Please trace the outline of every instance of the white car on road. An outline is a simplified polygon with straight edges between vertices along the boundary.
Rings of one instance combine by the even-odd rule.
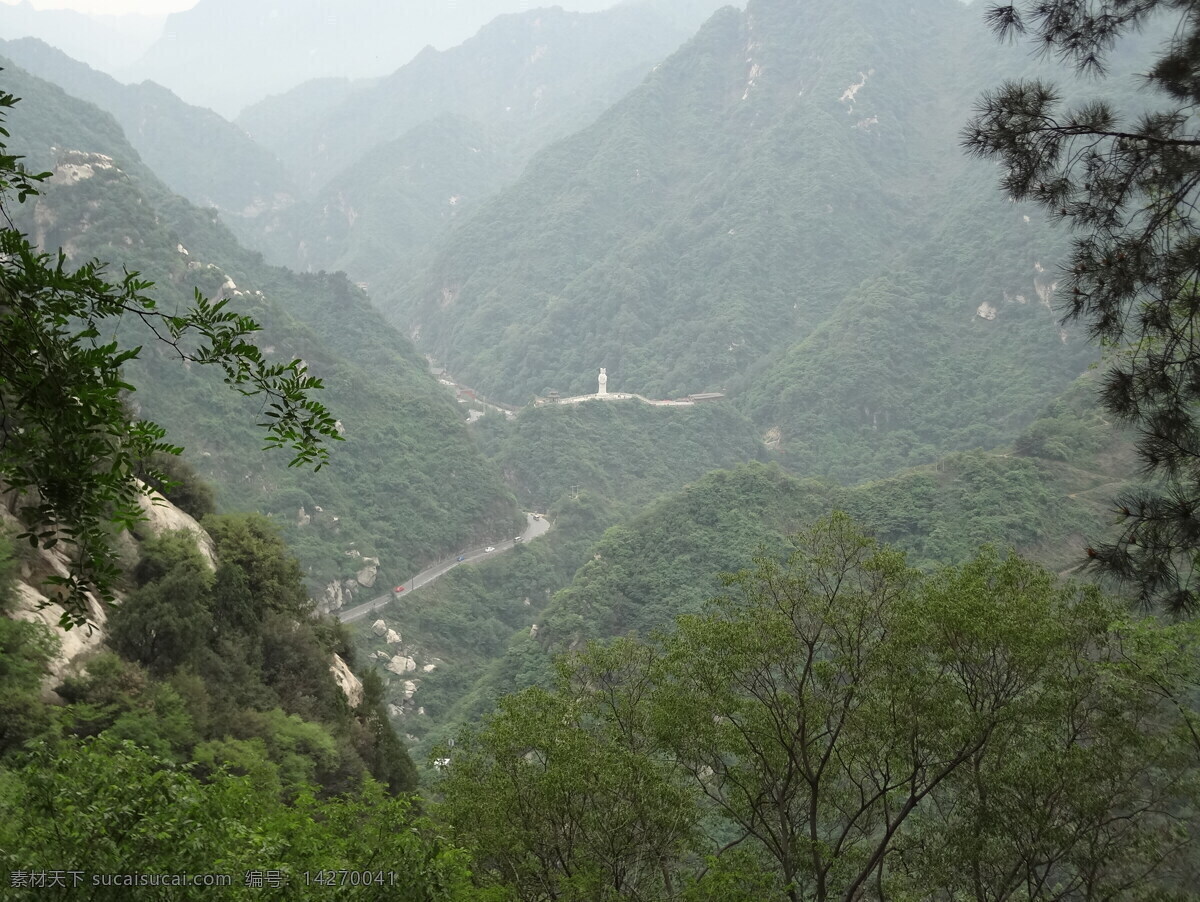
[[[489,546],[485,549],[485,553],[489,553],[494,551],[495,547],[493,546]]]

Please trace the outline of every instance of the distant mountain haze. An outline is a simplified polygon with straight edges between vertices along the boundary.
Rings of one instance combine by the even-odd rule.
[[[70,9],[37,9],[26,0],[16,4],[0,2],[0,38],[11,40],[26,37],[36,37],[57,48],[73,58],[105,71],[112,71],[130,65],[142,56],[159,38],[167,18],[165,14],[90,15]]]
[[[228,219],[244,238],[277,263],[303,269],[346,270],[357,280],[371,283],[384,274],[394,282],[399,266],[408,270],[443,229],[514,178],[535,151],[589,123],[644,79],[651,69],[687,39],[721,0],[639,0],[605,11],[585,14],[554,8],[500,16],[468,41],[447,51],[427,50],[386,78],[352,81],[330,79],[314,81],[250,107],[236,121],[256,140],[279,155],[301,190],[312,195],[294,208],[282,208],[239,223]]]
[[[0,3],[15,5],[25,3],[40,11],[51,11],[68,10],[92,16],[107,16],[136,15],[163,16],[190,8],[196,4],[197,0],[0,0]]]
[[[129,80],[152,79],[166,85],[191,103],[207,106],[231,118],[244,107],[271,94],[280,93],[312,78],[380,76],[397,69],[428,45],[443,49],[461,43],[498,14],[525,11],[537,5],[526,0],[406,0],[394,3],[377,0],[204,0],[193,8],[170,16],[160,39],[135,64],[115,74]],[[592,11],[614,5],[610,0],[575,0],[562,5],[573,10]]]
[[[269,152],[253,142],[242,130],[209,109],[188,105],[167,89],[151,81],[129,86],[74,59],[38,39],[26,38],[14,41],[0,41],[0,57],[5,57],[32,74],[60,86],[69,93],[98,106],[115,118],[142,159],[171,189],[196,204],[242,215],[283,202],[294,191],[281,163]]]
[[[286,94],[255,105],[237,120],[257,140],[276,152],[304,186],[334,181],[340,169],[356,161],[367,150],[397,138],[422,121],[451,113],[512,130],[516,123],[553,118],[556,111],[602,92],[592,105],[595,115],[635,86],[656,63],[679,46],[721,2],[717,0],[633,0],[602,13],[581,14],[554,7],[497,17],[459,45],[441,52],[428,47],[380,79],[348,84],[333,80],[306,83]],[[598,92],[600,84],[619,75],[621,84],[613,90]]]

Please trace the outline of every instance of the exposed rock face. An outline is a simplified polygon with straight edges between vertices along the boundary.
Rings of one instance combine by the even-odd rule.
[[[148,526],[156,537],[167,531],[185,531],[193,534],[198,550],[205,557],[211,569],[216,569],[216,556],[212,539],[200,526],[194,518],[173,505],[157,492],[149,496],[142,496],[139,501]]]
[[[97,171],[115,169],[115,163],[112,157],[97,153],[91,153],[71,150],[61,155],[55,170],[55,186],[71,185],[93,177]]]
[[[997,318],[997,308],[987,302],[983,302],[978,308],[975,315],[984,320],[993,321]]]
[[[312,520],[311,515],[308,514],[302,505],[297,512],[297,526],[302,527],[308,526]]]
[[[403,675],[415,671],[417,668],[416,662],[412,657],[404,655],[395,655],[386,666],[387,670],[398,675]]]
[[[61,544],[51,549],[39,549],[34,559],[22,565],[19,576],[14,585],[15,606],[11,615],[14,619],[45,624],[51,631],[58,642],[58,652],[49,663],[50,674],[46,682],[47,690],[56,685],[68,674],[77,670],[81,662],[99,650],[106,638],[106,611],[94,597],[88,595],[88,616],[92,626],[63,630],[59,624],[64,608],[51,602],[45,590],[45,580],[51,576],[66,576],[69,572],[68,545]],[[213,540],[192,517],[173,505],[158,493],[139,499],[150,531],[156,536],[168,531],[185,531],[192,535],[200,552],[214,570],[216,559]],[[17,520],[0,505],[0,523],[12,529],[19,526]],[[126,532],[120,539],[132,551],[137,545]],[[103,169],[105,157],[96,162]]]
[[[384,638],[388,644],[401,644],[401,635],[393,629],[388,629],[388,630]]]
[[[407,701],[412,699],[418,687],[418,682],[411,680],[406,680],[404,683],[404,700]]]
[[[363,558],[364,565],[359,571],[356,576],[356,581],[360,586],[369,588],[374,586],[377,578],[379,563],[378,559],[370,558]]]
[[[318,606],[321,611],[327,613],[339,610],[351,599],[350,593],[344,589],[340,581],[334,580],[328,584],[324,590]]]
[[[388,628],[386,624],[382,619],[377,619],[372,625],[371,629],[376,636],[383,637],[387,634]]]
[[[358,707],[363,702],[363,687],[361,682],[341,657],[335,653],[330,667],[330,671],[336,681],[352,707]]]
[[[76,662],[89,656],[98,650],[105,640],[106,613],[99,604],[89,598],[89,615],[94,625],[92,628],[75,628],[65,632],[59,625],[59,620],[65,609],[55,603],[40,607],[49,600],[39,589],[21,580],[14,585],[16,603],[12,615],[13,619],[43,624],[48,627],[58,641],[58,651],[49,662],[50,677],[47,681],[47,689],[57,684],[73,669]]]

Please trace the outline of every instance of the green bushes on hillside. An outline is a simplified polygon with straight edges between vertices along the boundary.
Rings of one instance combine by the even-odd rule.
[[[263,790],[253,774],[239,777],[219,768],[200,778],[191,769],[108,734],[51,747],[35,745],[12,771],[0,771],[0,870],[4,871],[6,899],[72,898],[77,893],[105,902],[133,899],[291,899],[410,900],[414,902],[448,902],[467,898],[464,859],[408,801],[391,797],[370,783],[338,798],[319,800],[304,792],[287,804]],[[112,875],[153,876],[218,875],[229,883],[209,885],[123,883]],[[64,889],[22,882],[21,876],[50,870],[64,873]]]

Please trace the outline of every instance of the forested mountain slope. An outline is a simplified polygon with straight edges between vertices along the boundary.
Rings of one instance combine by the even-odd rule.
[[[1130,486],[1135,467],[1130,438],[1107,422],[1096,407],[1096,373],[1088,373],[1053,400],[1004,452],[966,452],[852,487],[794,478],[776,465],[729,403],[678,409],[600,402],[531,409],[510,421],[488,415],[470,427],[524,504],[550,513],[555,530],[530,545],[479,566],[460,567],[411,598],[402,598],[378,612],[388,628],[405,637],[404,652],[438,664],[435,672],[418,674],[412,695],[395,679],[389,690],[397,725],[423,750],[487,711],[500,695],[544,677],[550,656],[577,642],[664,627],[717,590],[716,573],[746,567],[757,552],[781,547],[787,536],[835,509],[845,510],[877,537],[905,549],[913,565],[926,569],[966,560],[983,544],[1012,547],[1064,575],[1079,570],[1087,543],[1103,541],[1113,524],[1113,499]],[[384,668],[396,649],[365,623],[356,631],[359,652]]]
[[[356,627],[357,646],[363,658],[374,659],[382,669],[398,655],[436,664],[435,670],[412,675],[412,693],[404,680],[391,679],[388,691],[397,725],[417,740],[445,724],[448,711],[503,654],[514,632],[536,624],[553,593],[567,585],[606,529],[638,515],[656,499],[673,494],[713,470],[769,456],[743,417],[727,403],[690,408],[662,408],[633,403],[594,402],[572,406],[552,406],[524,410],[513,420],[491,413],[472,425],[483,450],[516,493],[523,508],[545,512],[553,522],[552,531],[530,543],[481,564],[457,567],[414,595],[408,592],[375,614],[403,639],[402,644],[371,628],[372,617]]]
[[[171,189],[199,206],[211,206],[234,214],[247,215],[286,202],[295,191],[278,160],[238,128],[210,110],[189,105],[162,86],[149,81],[127,85],[72,58],[35,38],[0,42],[0,53],[27,71],[112,114],[139,156]]]
[[[552,389],[567,395],[589,390],[596,367],[607,366],[613,388],[664,398],[728,388],[737,404],[806,469],[850,480],[886,473],[957,447],[1002,444],[1088,364],[1092,354],[1079,337],[1061,333],[1049,309],[1060,237],[996,195],[989,169],[962,156],[956,136],[980,89],[996,80],[999,55],[977,12],[949,0],[900,5],[858,0],[834,5],[754,0],[744,12],[720,10],[696,37],[593,125],[535,156],[518,181],[445,234],[426,273],[394,291],[382,285],[376,295],[400,324],[463,380],[498,398],[519,403]],[[946,358],[936,372],[904,372],[907,362]]]
[[[366,152],[314,196],[250,217],[224,216],[243,241],[261,251],[268,260],[302,271],[343,271],[370,290],[401,272],[411,272],[433,240],[477,201],[493,193],[504,180],[512,177],[515,158],[512,149],[475,122],[448,114],[415,125],[402,136]]]
[[[83,636],[44,625],[55,615],[36,611],[44,576],[62,568],[62,546],[46,554],[10,542],[16,523],[0,508],[0,646],[4,651],[0,702],[0,863],[11,875],[5,898],[33,899],[46,891],[22,876],[45,861],[84,873],[108,873],[110,882],[89,891],[97,901],[144,897],[128,888],[139,872],[232,871],[239,856],[249,856],[243,868],[350,868],[375,855],[407,857],[379,835],[359,845],[365,819],[379,818],[389,833],[403,824],[416,828],[404,798],[417,786],[414,764],[388,724],[377,677],[360,680],[351,671],[345,633],[332,619],[315,616],[299,567],[269,522],[257,515],[207,516],[204,529],[159,498],[133,539],[126,535],[120,603]],[[426,881],[446,886],[436,838],[401,829],[410,850],[430,842],[421,868],[397,874],[394,891],[406,898],[423,898]],[[169,899],[198,899],[212,894],[175,888]],[[292,885],[277,898],[312,898],[302,886]],[[350,817],[360,830],[338,827],[339,814]]]
[[[780,554],[790,536],[835,509],[847,512],[875,536],[907,552],[912,565],[930,569],[967,560],[983,544],[1015,549],[1061,573],[1079,575],[1087,544],[1108,537],[1113,524],[1112,499],[1131,484],[1132,442],[1095,412],[1095,379],[1088,375],[1046,408],[1005,453],[966,452],[884,479],[846,488],[792,477],[777,465],[749,464],[709,474],[613,528],[576,558],[580,566],[570,583],[540,608],[524,608],[525,619],[538,627],[515,632],[505,657],[474,683],[465,685],[447,672],[431,683],[429,720],[421,724],[421,734],[444,738],[489,710],[503,694],[548,679],[551,656],[587,642],[666,628],[680,615],[697,611],[704,600],[720,592],[718,574],[750,567],[756,554]],[[511,573],[503,599],[522,594]],[[448,600],[421,616],[435,619],[449,609]],[[520,617],[522,609],[514,604],[498,617]]]
[[[513,421],[490,415],[473,425],[484,451],[499,468],[520,499],[542,511],[570,496],[585,493],[626,514],[633,514],[661,495],[673,492],[708,471],[752,460],[765,460],[768,452],[754,434],[753,426],[729,404],[713,403],[687,408],[660,408],[633,402],[612,403],[596,402],[576,405],[551,405],[523,410]]]
[[[331,465],[315,475],[289,469],[283,456],[260,453],[262,439],[253,425],[262,402],[241,400],[213,375],[183,366],[167,347],[145,335],[142,359],[130,367],[131,381],[143,388],[130,399],[143,414],[162,423],[218,489],[222,502],[240,509],[255,508],[273,515],[300,557],[311,580],[337,604],[351,585],[358,592],[374,591],[363,584],[404,578],[426,560],[440,557],[475,539],[509,534],[520,520],[512,497],[473,444],[453,397],[435,382],[410,344],[382,321],[364,294],[341,277],[305,277],[264,265],[259,255],[244,251],[214,217],[170,193],[143,165],[110,116],[13,67],[4,72],[5,86],[24,98],[10,119],[16,147],[28,153],[32,167],[56,169],[24,227],[50,249],[63,246],[74,263],[94,257],[137,270],[157,284],[152,293],[164,310],[190,304],[194,287],[257,318],[265,328],[259,339],[268,352],[286,360],[301,357],[326,386],[323,399],[343,424],[346,442],[336,444]]]

